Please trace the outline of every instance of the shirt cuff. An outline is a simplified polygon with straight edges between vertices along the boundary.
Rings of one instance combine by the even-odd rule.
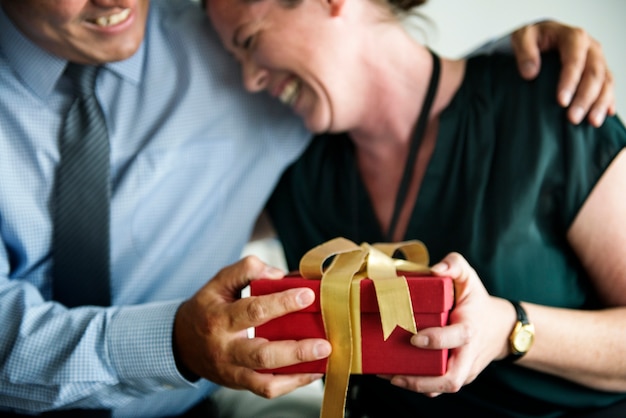
[[[107,339],[111,362],[121,382],[136,383],[140,381],[150,386],[166,388],[195,387],[193,383],[185,379],[177,369],[173,353],[172,336],[175,315],[182,301],[154,303],[121,308],[112,318],[108,331]]]

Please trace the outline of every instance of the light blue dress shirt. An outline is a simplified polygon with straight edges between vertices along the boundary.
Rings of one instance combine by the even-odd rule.
[[[107,65],[97,79],[97,95],[105,114],[110,137],[113,186],[111,224],[112,308],[83,307],[70,310],[50,301],[51,229],[51,191],[59,155],[57,143],[62,118],[70,103],[70,86],[62,75],[66,62],[43,51],[21,35],[0,10],[0,283],[0,410],[37,411],[60,407],[114,409],[114,416],[151,417],[179,414],[216,388],[209,381],[189,382],[177,372],[171,348],[173,318],[181,300],[189,297],[224,266],[238,259],[259,213],[283,169],[302,151],[311,136],[289,110],[264,95],[249,95],[243,90],[238,66],[223,49],[199,7],[191,1],[152,0],[146,38],[139,51],[128,60]]]

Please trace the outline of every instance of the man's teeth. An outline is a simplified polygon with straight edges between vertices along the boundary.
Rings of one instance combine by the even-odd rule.
[[[113,15],[100,17],[95,20],[95,24],[102,27],[106,27],[115,25],[120,23],[126,20],[130,14],[131,9],[125,9],[121,12]]]
[[[289,105],[293,105],[297,97],[300,90],[300,83],[296,80],[290,80],[287,84],[279,96],[279,100],[283,103]]]

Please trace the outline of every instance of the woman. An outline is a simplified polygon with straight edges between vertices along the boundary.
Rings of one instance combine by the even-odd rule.
[[[448,371],[443,377],[394,376],[388,381],[372,376],[359,378],[350,416],[385,416],[444,416],[472,412],[480,416],[594,416],[626,401],[626,244],[626,229],[620,221],[626,210],[626,131],[618,119],[612,116],[600,127],[568,124],[565,111],[553,101],[560,65],[554,56],[544,55],[541,75],[531,83],[521,80],[510,56],[477,57],[467,60],[440,59],[410,37],[396,18],[397,11],[414,6],[409,2],[387,3],[377,0],[263,0],[250,3],[210,0],[208,12],[227,47],[242,61],[245,83],[251,91],[267,90],[300,115],[309,129],[322,134],[285,175],[269,206],[291,266],[311,247],[336,236],[370,242],[421,239],[437,262],[433,272],[454,277],[456,304],[447,327],[421,330],[410,340],[417,348],[450,348]],[[535,345],[515,346],[509,338],[527,329],[523,315],[535,326]]]

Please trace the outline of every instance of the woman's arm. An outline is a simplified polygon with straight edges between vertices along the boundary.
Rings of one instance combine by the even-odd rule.
[[[603,175],[580,210],[568,232],[568,239],[591,278],[601,299],[609,309],[593,312],[559,310],[530,304],[525,305],[529,315],[533,320],[537,332],[535,346],[520,363],[530,368],[553,374],[599,389],[618,391],[626,391],[626,226],[624,217],[626,213],[626,149],[620,152]]]
[[[598,293],[608,308],[602,310],[588,311],[555,308],[526,303],[522,303],[536,329],[535,344],[526,355],[517,361],[518,365],[565,378],[583,385],[600,390],[626,392],[626,227],[623,220],[626,209],[626,150],[622,150],[614,160],[595,187],[579,212],[568,233],[568,239],[592,278]],[[439,377],[395,376],[391,379],[393,384],[433,396],[445,392],[455,392],[475,379],[491,361],[502,359],[509,354],[508,338],[516,319],[515,311],[508,301],[488,294],[477,274],[460,254],[451,254],[432,268],[435,274],[454,277],[456,306],[451,314],[449,326],[422,330],[410,340],[416,347],[436,349],[451,348],[447,374]]]

